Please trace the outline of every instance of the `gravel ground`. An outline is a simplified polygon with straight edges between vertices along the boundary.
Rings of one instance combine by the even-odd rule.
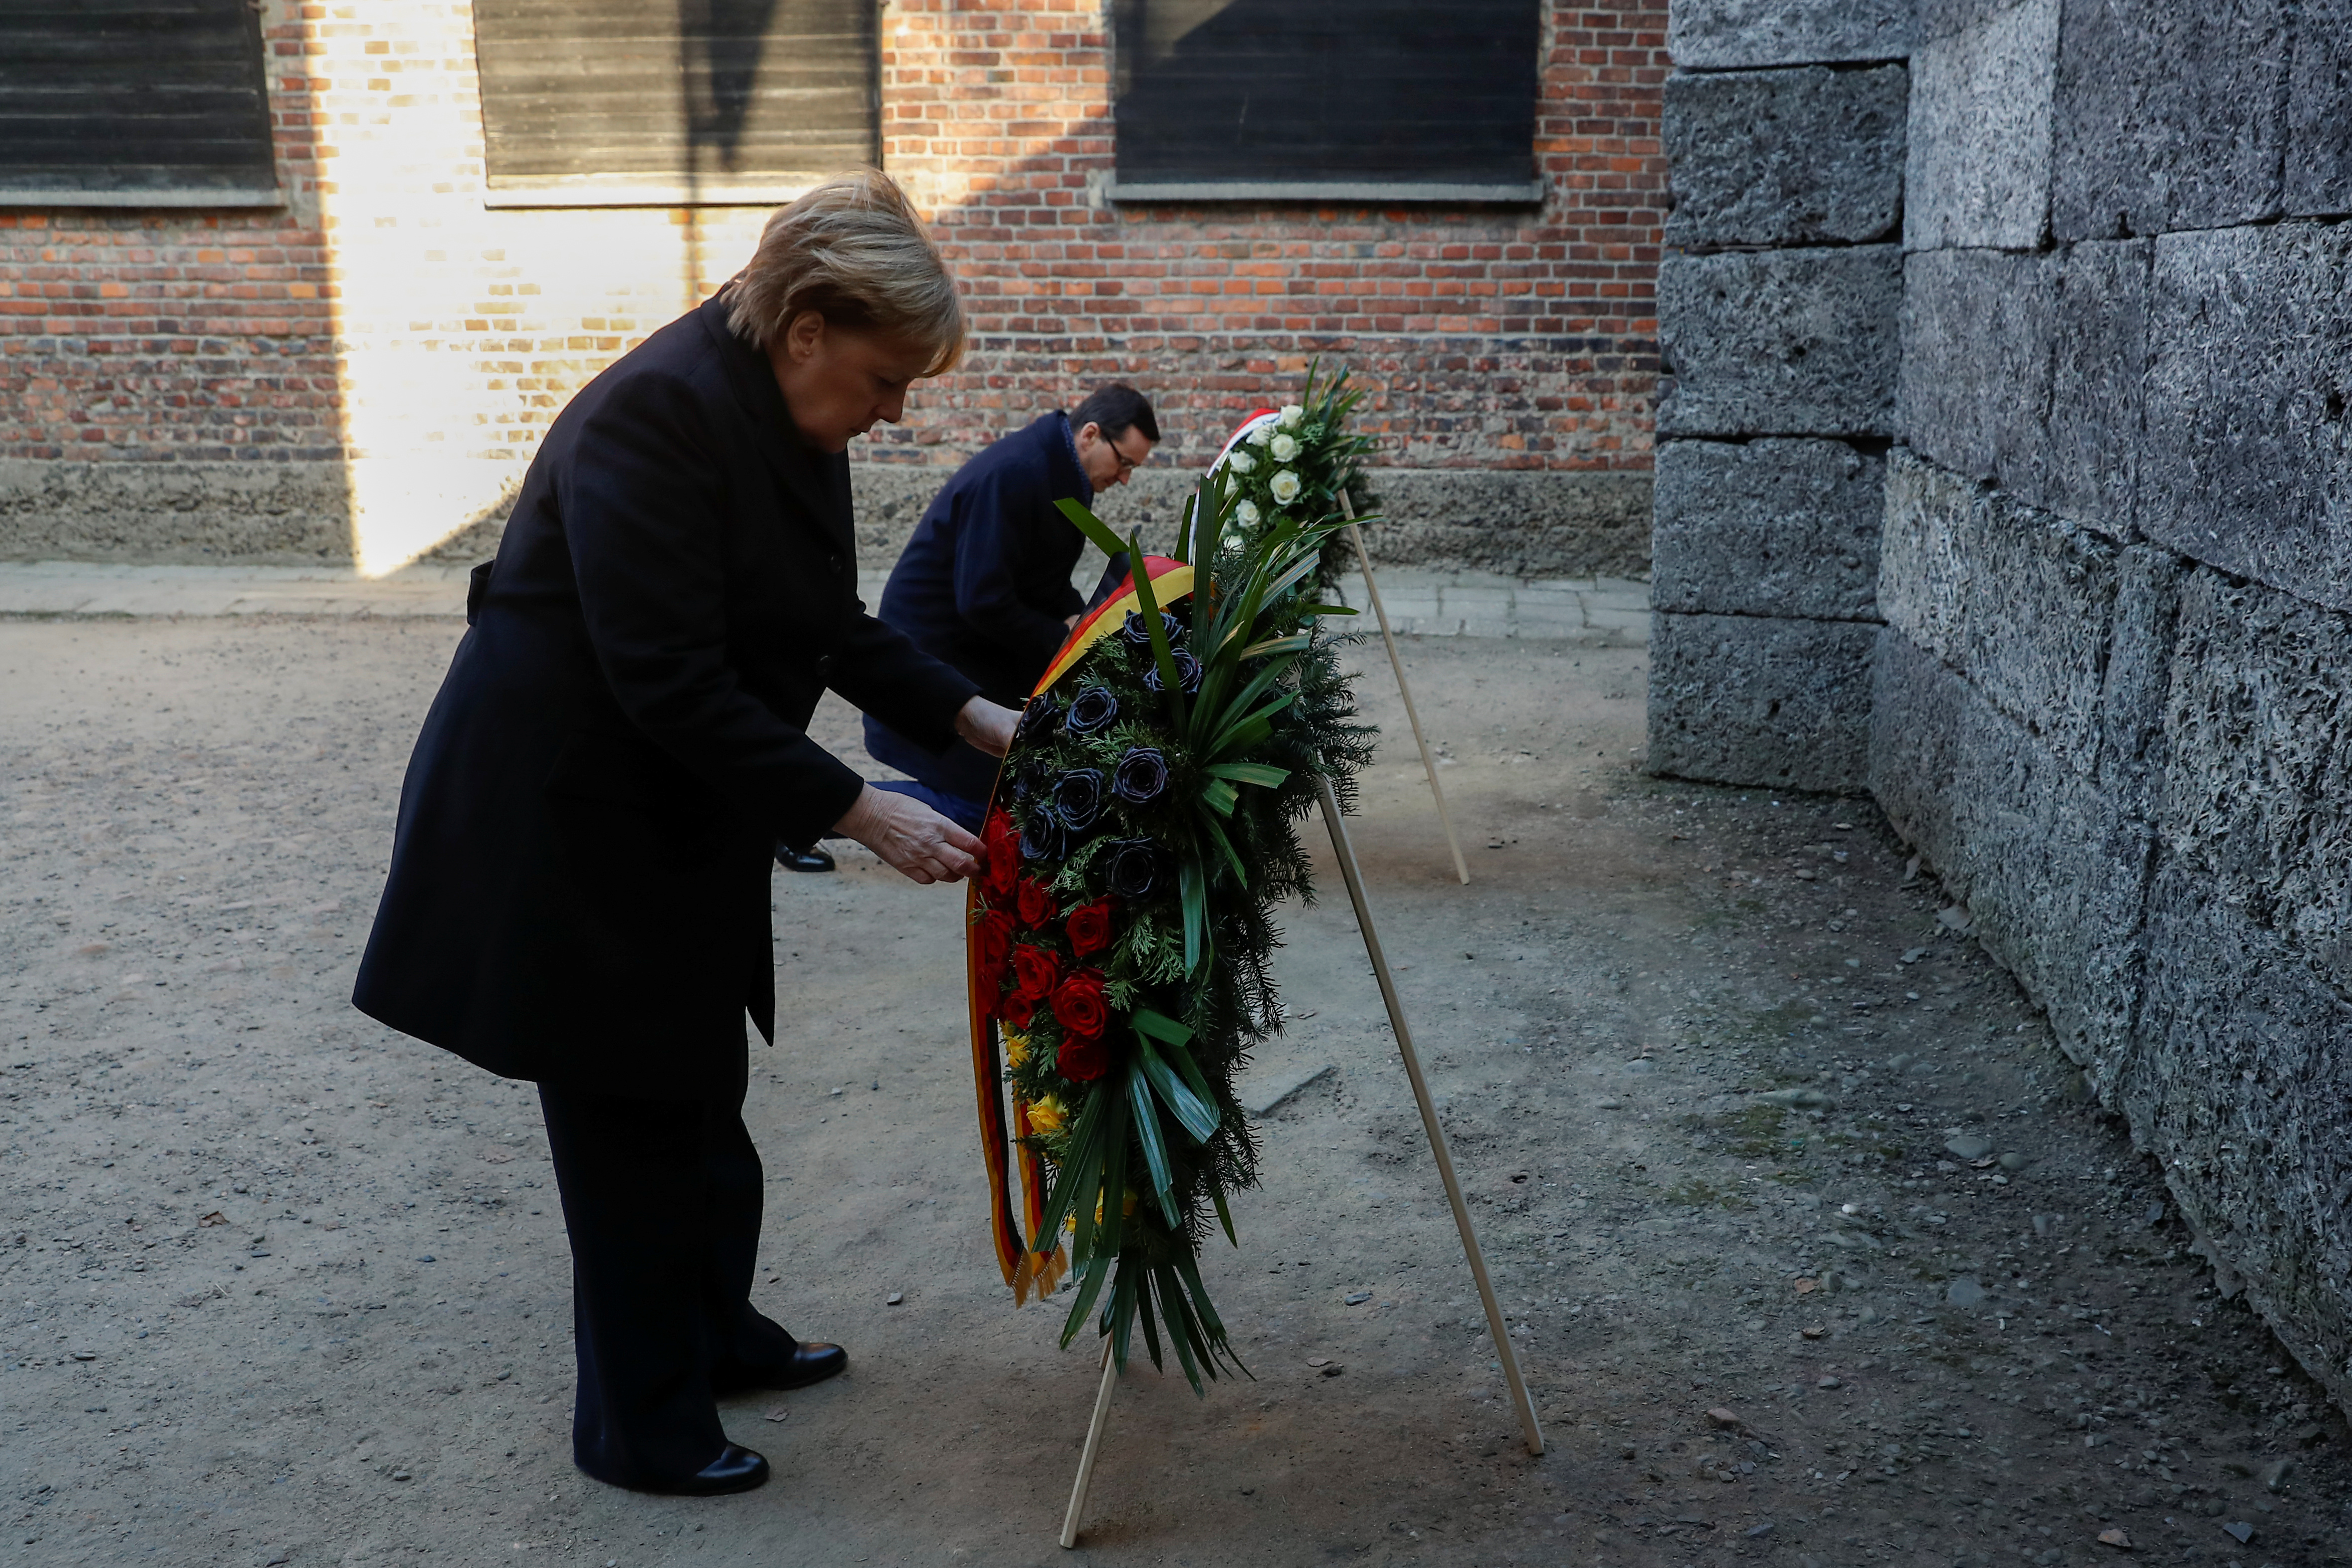
[[[1296,914],[1283,966],[1292,1025],[1253,1077],[1260,1094],[1324,1070],[1267,1115],[1265,1179],[1203,1271],[1256,1379],[1191,1392],[1145,1368],[1122,1385],[1080,1550],[1053,1546],[1095,1378],[1092,1354],[1053,1348],[1057,1314],[1013,1311],[988,1255],[960,1022],[956,902],[849,852],[838,876],[777,878],[783,1044],[757,1051],[750,1116],[771,1176],[762,1305],[797,1332],[849,1344],[852,1373],[815,1390],[730,1402],[729,1429],[777,1465],[763,1491],[702,1503],[615,1492],[570,1469],[567,1258],[532,1096],[362,1019],[344,1002],[384,864],[401,766],[459,628],[448,622],[16,620],[0,632],[0,1562],[37,1563],[816,1563],[2044,1564],[2131,1557],[2243,1566],[2347,1562],[2347,1431],[2265,1332],[2196,1258],[2151,1169],[2081,1093],[2042,1025],[1865,804],[1698,789],[1641,777],[1642,653],[1449,638],[1408,648],[1476,881],[1455,886],[1383,672],[1364,682],[1370,708],[1401,737],[1368,781],[1358,834],[1380,918],[1552,1446],[1525,1456],[1343,896]],[[853,751],[850,715],[829,707],[820,730]]]

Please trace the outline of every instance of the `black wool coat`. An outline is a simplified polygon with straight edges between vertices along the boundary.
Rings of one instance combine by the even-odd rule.
[[[997,441],[966,462],[929,504],[889,577],[878,608],[880,618],[974,680],[991,700],[1014,708],[1024,705],[1069,632],[1066,619],[1084,607],[1069,580],[1087,541],[1055,504],[1066,497],[1091,506],[1094,491],[1077,460],[1067,417],[1056,410]]]
[[[766,358],[727,330],[725,304],[715,298],[652,336],[585,387],[557,418],[530,469],[494,563],[477,570],[466,632],[422,728],[402,790],[388,881],[357,979],[353,1003],[369,1016],[499,1073],[596,1092],[660,1098],[705,1098],[740,1084],[746,1013],[774,1040],[770,876],[774,842],[812,842],[854,803],[863,781],[803,732],[826,686],[926,747],[942,750],[975,685],[867,614],[856,598],[848,464],[799,438]]]

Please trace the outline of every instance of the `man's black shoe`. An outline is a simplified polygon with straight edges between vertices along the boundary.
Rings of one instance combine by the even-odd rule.
[[[778,863],[790,871],[807,873],[834,872],[836,868],[835,858],[817,844],[801,850],[779,842],[775,849]]]
[[[766,1483],[772,1472],[769,1463],[760,1453],[729,1443],[719,1458],[691,1477],[674,1484],[646,1487],[640,1490],[683,1496],[718,1496],[747,1491]]]
[[[846,1352],[840,1346],[826,1343],[801,1343],[782,1363],[758,1364],[735,1363],[713,1373],[713,1391],[721,1395],[748,1389],[789,1390],[805,1387],[839,1375],[846,1366]]]

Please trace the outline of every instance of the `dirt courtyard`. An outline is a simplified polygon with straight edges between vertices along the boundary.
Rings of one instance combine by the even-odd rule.
[[[0,1563],[35,1564],[2085,1564],[2103,1560],[2284,1565],[2352,1562],[2346,1427],[2209,1266],[2115,1124],[2091,1106],[2036,1016],[1867,803],[1698,788],[1641,774],[1644,654],[1543,643],[1431,639],[1406,647],[1475,880],[1456,885],[1384,665],[1366,653],[1366,707],[1391,732],[1356,827],[1372,896],[1551,1445],[1526,1456],[1326,842],[1323,904],[1292,912],[1281,967],[1291,1023],[1252,1075],[1261,1097],[1324,1068],[1265,1117],[1265,1176],[1202,1274],[1255,1378],[1191,1391],[1145,1366],[1121,1385],[1080,1549],[1054,1545],[1096,1377],[1092,1347],[1054,1348],[1058,1309],[1015,1311],[989,1256],[960,997],[959,898],[906,883],[851,848],[838,874],[774,880],[782,1040],[755,1052],[749,1117],[770,1178],[761,1305],[796,1333],[848,1345],[850,1374],[811,1391],[730,1401],[729,1431],[775,1463],[765,1490],[702,1502],[608,1490],[571,1469],[568,1255],[532,1093],[373,1026],[346,1004],[384,865],[403,764],[460,626],[446,620],[0,620]],[[849,712],[824,711],[819,737],[861,762]]]

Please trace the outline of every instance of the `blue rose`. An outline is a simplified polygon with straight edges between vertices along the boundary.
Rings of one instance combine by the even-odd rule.
[[[1118,716],[1118,703],[1114,695],[1105,686],[1090,685],[1080,690],[1071,704],[1063,721],[1064,732],[1075,737],[1083,737],[1094,735],[1108,727]]]
[[[1150,641],[1148,623],[1138,611],[1129,611],[1126,615],[1119,635],[1123,642],[1138,649],[1149,647]],[[1171,612],[1162,610],[1160,614],[1164,632],[1172,645],[1181,640],[1184,632],[1183,624]]]
[[[1139,806],[1157,799],[1165,789],[1168,780],[1168,768],[1163,754],[1154,747],[1131,747],[1121,758],[1115,769],[1112,783],[1113,793],[1123,801]]]
[[[1058,863],[1066,858],[1066,834],[1058,819],[1049,810],[1035,811],[1029,826],[1023,831],[1019,842],[1020,852],[1024,861]]]
[[[1197,690],[1202,675],[1202,664],[1188,652],[1178,648],[1171,650],[1171,661],[1177,672],[1181,688],[1188,693]],[[1147,670],[1143,677],[1144,683],[1149,689],[1156,692],[1164,689],[1161,675],[1155,661],[1151,668]]]
[[[1073,832],[1082,832],[1093,826],[1100,814],[1103,803],[1103,777],[1097,769],[1077,768],[1065,773],[1055,782],[1052,794],[1052,810],[1064,827]]]
[[[1153,841],[1146,837],[1115,841],[1110,847],[1106,874],[1109,891],[1121,898],[1132,901],[1147,898],[1157,889],[1162,874],[1161,855]]]
[[[1059,715],[1059,706],[1050,694],[1039,694],[1024,706],[1016,727],[1016,741],[1023,743],[1034,742],[1049,733],[1053,724]]]

